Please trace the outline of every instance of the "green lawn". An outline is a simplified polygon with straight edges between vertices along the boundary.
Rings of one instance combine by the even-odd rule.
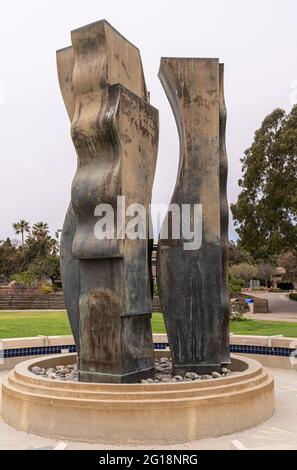
[[[0,338],[12,338],[45,335],[51,336],[56,335],[65,335],[70,334],[70,328],[67,316],[65,311],[47,311],[49,312],[40,311],[6,312],[0,311]],[[247,320],[238,322],[231,322],[231,331],[236,334],[259,335],[270,335],[283,334],[284,336],[297,337],[297,323],[269,321]],[[162,313],[154,313],[152,321],[153,333],[164,333],[165,330]]]
[[[0,311],[0,338],[8,338],[27,337],[41,335],[51,336],[58,335],[67,335],[71,333],[69,322],[65,311],[51,311],[47,312],[43,311],[4,312]]]
[[[274,321],[246,320],[244,321],[235,321],[231,322],[231,326],[230,330],[235,334],[269,336],[281,334],[288,337],[297,337],[297,323],[290,322]]]

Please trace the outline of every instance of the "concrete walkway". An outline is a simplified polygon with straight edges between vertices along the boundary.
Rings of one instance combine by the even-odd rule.
[[[297,301],[291,300],[288,294],[280,293],[250,292],[253,296],[268,300],[269,313],[265,313],[249,314],[245,315],[249,318],[263,320],[285,321],[288,322],[297,322]]]
[[[151,449],[178,449],[182,450],[223,449],[228,450],[233,448],[232,441],[236,441],[245,448],[254,449],[281,450],[288,449],[293,450],[297,450],[297,372],[291,371],[272,369],[269,371],[274,375],[276,386],[276,411],[273,417],[264,423],[252,429],[226,436],[210,439],[205,439],[181,445],[161,446],[155,446]],[[40,437],[17,431],[0,419],[0,449],[25,449],[51,446],[55,447],[59,441]],[[69,442],[67,449],[72,450],[80,449],[85,450],[116,450],[135,449],[136,447],[115,446]],[[3,371],[0,374],[0,383],[8,373]],[[151,447],[137,447],[137,449],[148,449]],[[220,419],[219,415],[216,419]]]

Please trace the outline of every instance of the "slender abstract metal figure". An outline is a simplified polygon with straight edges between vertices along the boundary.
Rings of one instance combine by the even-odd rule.
[[[78,158],[77,170],[72,184],[71,201],[63,227],[61,245],[61,268],[66,305],[78,353],[79,380],[93,382],[135,382],[154,375],[154,362],[150,316],[152,309],[150,262],[150,244],[147,237],[142,239],[118,235],[119,223],[118,197],[125,197],[125,205],[140,204],[145,207],[148,220],[158,145],[158,112],[149,102],[139,50],[105,21],[99,21],[71,32],[72,46],[57,52],[59,82],[65,104],[71,123],[71,134]],[[99,239],[96,235],[96,226],[102,213],[102,203],[113,207],[115,218],[115,235]]]
[[[228,336],[229,312],[229,300],[227,284],[228,212],[228,206],[226,194],[227,162],[225,146],[225,131],[226,113],[223,90],[223,65],[216,59],[176,58],[161,58],[159,76],[174,113],[180,140],[180,156],[177,180],[171,204],[182,212],[183,205],[190,204],[199,208],[199,228],[195,224],[194,212],[189,215],[195,231],[201,231],[201,245],[185,250],[189,241],[183,231],[184,225],[182,216],[179,221],[181,238],[177,239],[173,231],[174,213],[168,212],[163,225],[169,227],[168,238],[159,238],[157,261],[157,273],[160,299],[172,354],[174,372],[182,374],[191,371],[205,373],[221,369],[222,365],[230,362]]]

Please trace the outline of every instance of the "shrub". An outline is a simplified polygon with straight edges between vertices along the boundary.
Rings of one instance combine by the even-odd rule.
[[[54,292],[55,290],[53,286],[49,285],[42,285],[41,288],[41,292],[44,294],[50,294]]]
[[[15,274],[10,277],[11,281],[15,281],[18,284],[25,287],[31,287],[34,283],[36,280],[36,275],[32,272],[28,270],[17,274]]]
[[[240,293],[245,284],[244,280],[237,278],[231,277],[229,280],[229,291],[231,295],[238,293]]]
[[[257,277],[258,270],[256,266],[252,264],[244,262],[245,263],[241,263],[231,266],[229,269],[229,273],[231,278],[241,279],[245,281],[246,284],[250,279]]]
[[[289,293],[289,297],[292,301],[293,300],[297,301],[297,293],[291,293],[290,295]]]
[[[234,310],[236,311],[232,311],[230,315],[230,320],[233,321],[244,321],[246,320],[243,316],[242,312],[238,311]]]
[[[231,301],[230,308],[230,320],[235,321],[243,321],[247,320],[247,319],[243,317],[243,314],[249,311],[249,309],[248,305],[245,301],[244,299],[237,299],[239,300]]]

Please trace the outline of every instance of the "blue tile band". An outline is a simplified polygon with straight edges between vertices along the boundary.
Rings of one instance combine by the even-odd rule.
[[[7,358],[21,357],[39,355],[61,354],[63,350],[68,350],[70,354],[76,352],[76,348],[75,345],[59,345],[55,346],[31,347],[14,349],[10,349],[4,350],[4,359]],[[230,347],[230,352],[233,353],[251,354],[268,355],[275,356],[290,357],[294,350],[290,348],[270,347],[263,346],[245,345],[234,345],[233,343]],[[154,350],[164,350],[170,347],[168,343],[154,343]]]
[[[77,351],[75,345],[58,345],[56,346],[33,347],[24,348],[10,349],[4,350],[4,358],[11,358],[21,356],[26,356],[54,354],[60,354],[64,349],[69,350],[69,353],[73,353]]]

